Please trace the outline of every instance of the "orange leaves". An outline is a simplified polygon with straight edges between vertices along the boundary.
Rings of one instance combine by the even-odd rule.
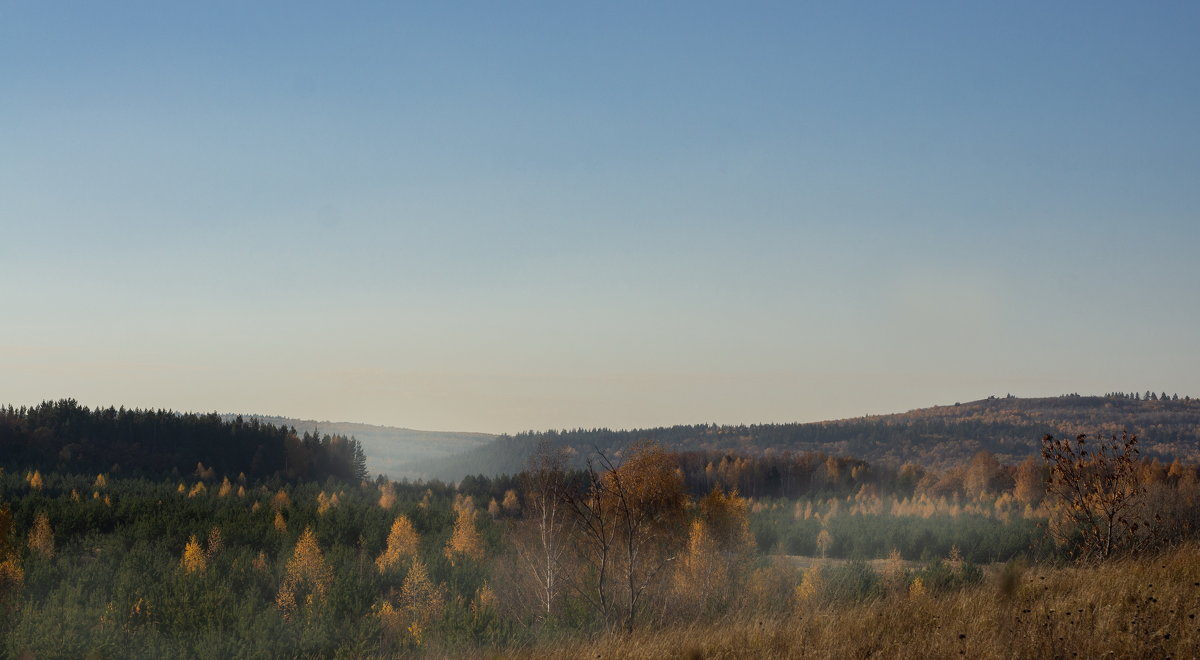
[[[190,574],[199,573],[203,573],[207,565],[207,559],[195,535],[192,535],[185,547],[181,558],[180,567],[184,572]]]
[[[416,555],[420,539],[412,524],[406,516],[401,515],[396,518],[391,527],[387,540],[387,546],[385,550],[375,561],[381,573],[396,566],[402,558]]]
[[[20,594],[23,588],[25,575],[23,569],[15,556],[11,555],[5,558],[0,558],[0,611],[18,608]]]
[[[390,483],[387,483],[379,485],[380,495],[378,503],[381,508],[389,510],[395,506],[396,502],[396,494],[394,486]]]
[[[456,496],[454,510],[456,515],[453,532],[444,549],[444,555],[450,560],[451,565],[455,565],[465,557],[478,561],[482,559],[484,555],[483,540],[476,526],[475,520],[477,515],[472,498],[461,496]]]
[[[414,556],[412,560],[399,594],[399,603],[395,606],[389,601],[384,601],[377,611],[384,629],[385,640],[391,645],[406,641],[418,647],[423,645],[425,638],[425,632],[433,621],[440,617],[445,607],[445,596],[442,588],[429,578],[427,566]]]
[[[699,501],[700,514],[708,527],[722,552],[741,554],[752,552],[754,539],[750,531],[748,513],[748,500],[739,496],[736,490],[728,492],[715,488]]]
[[[30,531],[28,537],[28,547],[34,552],[42,555],[47,558],[53,558],[55,555],[55,545],[53,533],[47,516],[44,512],[40,512],[36,515],[33,528]]]
[[[285,575],[275,602],[286,620],[292,618],[299,609],[297,598],[303,595],[306,608],[323,601],[327,595],[334,578],[332,569],[326,561],[311,529],[306,527],[296,544],[293,554],[286,567]]]
[[[520,511],[520,503],[516,491],[513,489],[508,489],[505,494],[501,505],[507,515],[517,515]]]

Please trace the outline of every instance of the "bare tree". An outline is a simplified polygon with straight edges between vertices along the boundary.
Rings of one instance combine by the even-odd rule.
[[[1048,531],[1055,540],[1079,560],[1100,560],[1134,553],[1149,546],[1154,540],[1152,522],[1139,514],[1142,496],[1146,492],[1139,480],[1137,460],[1137,437],[1124,433],[1119,441],[1114,435],[1109,441],[1100,437],[1090,443],[1086,434],[1079,435],[1073,440],[1046,435],[1043,439],[1042,455],[1049,469],[1046,491],[1050,512]]]
[[[571,521],[567,492],[566,456],[560,448],[555,448],[547,441],[543,441],[530,459],[521,481],[525,504],[521,519],[514,524],[514,543],[519,561],[532,579],[538,611],[538,618],[544,621],[551,618],[563,587],[564,556],[569,546],[567,535]]]
[[[566,491],[564,501],[570,512],[572,528],[572,545],[580,565],[576,570],[566,575],[575,593],[594,610],[607,625],[610,621],[613,607],[609,582],[617,535],[617,527],[614,512],[608,503],[610,498],[606,494],[607,485],[595,468],[595,459],[589,458],[586,472],[588,480],[583,488],[572,488]],[[597,452],[600,461],[607,466],[612,465],[601,452]]]

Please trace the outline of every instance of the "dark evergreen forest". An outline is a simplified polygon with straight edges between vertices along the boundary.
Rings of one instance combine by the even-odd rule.
[[[70,398],[29,407],[0,407],[0,468],[83,474],[105,473],[156,479],[185,475],[242,474],[255,479],[277,478],[292,481],[320,481],[330,478],[360,480],[366,477],[365,457],[358,440],[338,435],[297,434],[297,429],[237,418],[225,420],[218,414],[179,413],[166,410],[101,408],[89,409]]]

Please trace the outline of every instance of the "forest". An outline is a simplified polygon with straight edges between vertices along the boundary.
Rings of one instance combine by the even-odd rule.
[[[742,425],[705,424],[629,430],[591,429],[539,431],[500,436],[489,444],[452,456],[416,462],[405,467],[411,474],[453,481],[474,473],[501,474],[518,472],[540,442],[547,441],[567,449],[579,468],[592,451],[617,452],[640,440],[650,440],[676,451],[724,451],[760,455],[781,451],[823,452],[859,458],[877,464],[901,465],[909,463],[945,468],[963,464],[979,451],[987,450],[1005,462],[1016,463],[1038,452],[1038,440],[1045,434],[1072,436],[1082,433],[1132,433],[1140,438],[1142,455],[1170,462],[1175,458],[1193,462],[1200,462],[1200,398],[1148,391],[1144,393],[1109,393],[1103,396],[1066,395],[1046,398],[992,397],[978,401],[919,409],[904,413],[809,423]]]
[[[1033,657],[1066,647],[1084,655],[1184,655],[1200,643],[1194,603],[1200,602],[1200,468],[1182,459],[1143,458],[1133,435],[1041,436],[1039,453],[1011,463],[982,448],[960,464],[941,468],[909,462],[896,467],[824,452],[674,451],[650,438],[582,456],[544,439],[511,475],[465,477],[455,482],[369,478],[354,439],[298,435],[290,428],[168,412],[90,410],[66,401],[0,414],[0,653],[7,657],[392,657],[396,655],[574,657],[597,654],[626,657],[715,656],[829,657],[851,655]],[[1122,593],[1115,606],[1099,610],[1092,592],[1100,582]],[[891,637],[862,634],[867,619],[892,631]]]

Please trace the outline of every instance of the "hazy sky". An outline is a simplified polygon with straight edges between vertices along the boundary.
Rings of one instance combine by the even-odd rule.
[[[1010,393],[1023,396],[1150,389],[1200,395],[1200,2],[551,3],[50,2],[0,2],[0,404],[75,396],[82,404],[249,412],[449,430],[514,431],[532,428],[801,421],[886,412]]]

